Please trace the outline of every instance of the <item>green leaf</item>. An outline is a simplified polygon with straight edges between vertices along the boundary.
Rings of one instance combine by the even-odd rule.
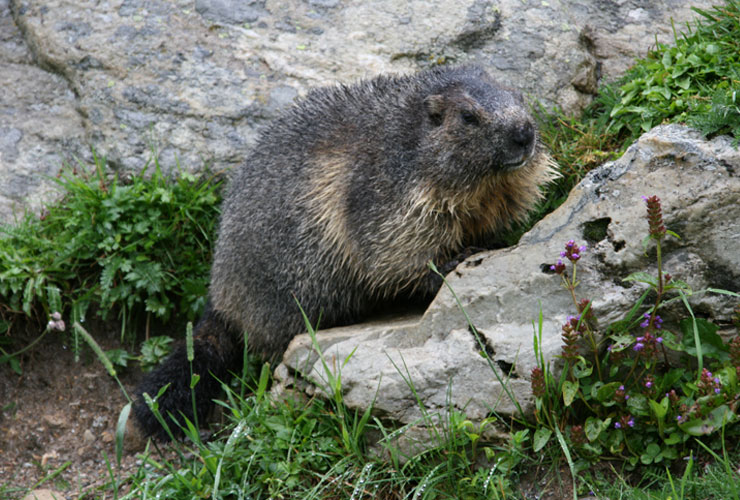
[[[660,403],[653,400],[649,400],[649,404],[653,414],[657,419],[662,420],[664,419],[666,414],[669,407],[669,401],[668,397],[663,397]]]
[[[191,390],[195,388],[198,383],[200,379],[200,375],[196,373],[194,373],[191,378],[190,383],[190,388]]]
[[[691,84],[691,78],[690,76],[686,76],[686,77],[676,80],[676,85],[680,88],[684,90],[688,90]]]
[[[737,419],[737,415],[733,413],[727,405],[721,405],[713,410],[708,416],[702,419],[695,418],[679,425],[680,429],[693,436],[699,436],[711,434]]]
[[[127,367],[128,360],[132,358],[132,357],[126,350],[121,348],[106,350],[105,354],[112,364],[117,365],[123,367]]]
[[[577,394],[579,389],[579,385],[577,381],[575,382],[569,381],[565,381],[562,386],[562,390],[564,405],[567,407],[571,405]]]
[[[616,391],[622,383],[620,382],[610,382],[612,383],[605,384],[599,387],[594,396],[596,400],[602,403],[608,401],[613,401]]]
[[[648,465],[652,463],[661,461],[662,457],[660,457],[661,450],[659,446],[655,443],[651,443],[646,447],[645,452],[641,455],[640,460],[643,464]]]
[[[669,230],[666,230],[666,234],[676,238],[677,239],[681,239],[679,235],[673,231]]]
[[[33,293],[35,286],[35,278],[31,278],[27,280],[23,296],[23,310],[26,315],[30,317],[31,311],[31,306],[35,297]]]
[[[50,285],[46,287],[47,293],[47,304],[50,312],[62,312],[62,301],[60,291],[58,287]]]
[[[692,294],[691,289],[689,285],[685,282],[674,278],[669,283],[665,284],[664,289],[666,290],[677,289],[685,290],[688,294]]]
[[[690,54],[687,58],[687,61],[692,65],[696,67],[698,66],[702,66],[704,64],[701,58],[694,54]]]
[[[716,333],[720,327],[702,318],[696,318],[696,324],[702,353],[704,357],[710,357],[721,361],[725,361],[729,359],[729,349],[720,336]],[[688,318],[681,321],[679,325],[683,334],[682,342],[687,353],[693,356],[697,355],[692,318]]]
[[[544,427],[540,427],[535,433],[533,437],[533,451],[536,453],[540,451],[547,443],[552,435],[552,430]]]
[[[578,361],[574,364],[572,368],[572,372],[575,378],[580,379],[590,376],[593,372],[593,368],[584,358],[579,356]]]
[[[667,445],[672,445],[680,443],[682,441],[681,434],[678,432],[672,432],[665,440],[664,438],[664,443]]]
[[[115,442],[116,464],[120,466],[123,450],[123,446],[126,426],[132,405],[129,401],[122,409],[118,418],[115,430]]]
[[[611,422],[611,418],[609,418],[602,420],[596,417],[588,417],[585,424],[584,429],[586,436],[590,442],[594,442],[598,439],[600,434],[608,427]]]
[[[647,398],[641,394],[633,394],[627,401],[627,406],[630,411],[633,415],[648,416],[650,415],[650,412]]]
[[[657,288],[657,278],[651,274],[644,272],[640,271],[632,273],[622,280],[628,282],[632,281],[644,283]]]
[[[666,69],[671,67],[673,63],[672,62],[671,54],[670,51],[665,51],[663,54],[661,62]]]
[[[141,354],[140,361],[143,370],[147,371],[157,364],[169,354],[170,350],[169,344],[174,340],[170,337],[166,336],[156,336],[144,341],[141,345]]]

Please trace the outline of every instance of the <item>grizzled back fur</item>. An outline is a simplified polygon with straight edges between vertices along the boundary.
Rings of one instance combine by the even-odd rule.
[[[536,127],[519,93],[495,82],[484,70],[474,65],[455,68],[443,67],[408,76],[382,76],[353,85],[315,89],[264,130],[253,152],[233,177],[224,204],[211,276],[208,310],[196,331],[208,348],[200,349],[204,367],[220,375],[233,355],[234,341],[246,332],[249,351],[274,361],[280,357],[293,337],[305,329],[296,300],[314,323],[321,316],[322,328],[356,321],[377,305],[398,297],[431,297],[442,283],[426,266],[431,259],[441,269],[466,247],[524,217],[540,196],[539,187],[556,176],[547,155],[538,145]],[[163,383],[181,384],[186,381],[172,380],[172,365],[184,362],[176,353],[141,386],[152,395]],[[159,407],[189,415],[190,398],[168,397],[165,392]],[[157,425],[140,403],[136,413],[146,432],[157,433]],[[213,392],[195,390],[200,406],[207,407]]]

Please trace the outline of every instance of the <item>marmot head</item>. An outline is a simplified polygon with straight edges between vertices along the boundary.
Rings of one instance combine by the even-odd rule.
[[[463,66],[452,71],[440,72],[433,82],[423,100],[423,133],[420,147],[422,168],[427,171],[422,174],[428,180],[430,175],[435,178],[433,182],[444,189],[459,189],[474,188],[480,182],[515,171],[525,165],[535,154],[537,139],[535,124],[520,93],[497,83],[483,69],[473,66]]]

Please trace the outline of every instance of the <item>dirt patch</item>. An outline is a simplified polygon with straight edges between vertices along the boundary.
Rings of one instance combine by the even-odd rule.
[[[20,357],[22,374],[18,374],[6,363],[0,366],[0,489],[8,500],[20,499],[32,488],[42,483],[44,488],[50,488],[62,493],[68,498],[112,498],[111,492],[102,492],[100,487],[111,480],[106,457],[119,479],[127,477],[138,465],[136,457],[130,454],[125,455],[120,468],[115,467],[114,432],[119,413],[127,401],[119,386],[86,347],[82,351],[79,362],[75,362],[71,347],[63,342],[59,334],[49,333],[40,343]],[[121,371],[119,375],[129,394],[135,385],[138,368]],[[120,347],[112,333],[108,338],[95,337],[104,349]]]

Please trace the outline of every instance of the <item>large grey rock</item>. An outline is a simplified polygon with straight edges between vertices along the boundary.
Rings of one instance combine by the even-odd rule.
[[[655,40],[671,41],[670,17],[678,24],[697,15],[681,0],[566,1],[516,0],[450,0],[399,2],[395,0],[126,0],[69,2],[62,0],[0,0],[0,181],[0,222],[12,219],[11,206],[38,209],[52,183],[45,178],[57,170],[62,160],[77,156],[89,161],[91,145],[116,168],[139,171],[155,149],[165,172],[176,168],[199,169],[208,161],[219,171],[241,163],[256,136],[256,129],[311,87],[393,71],[409,71],[440,62],[480,62],[500,79],[540,99],[575,112],[589,101],[601,75],[617,76],[636,55],[642,55]],[[695,5],[706,6],[719,0],[693,0]]]
[[[660,126],[646,134],[619,159],[594,170],[575,188],[564,205],[536,225],[515,247],[476,255],[464,262],[446,278],[481,335],[495,371],[491,369],[452,294],[443,287],[423,316],[327,330],[318,334],[318,343],[333,372],[340,372],[344,399],[350,408],[365,409],[372,401],[378,414],[401,423],[418,423],[422,416],[418,399],[430,414],[443,415],[450,408],[465,412],[470,419],[478,422],[492,411],[505,415],[518,414],[517,402],[526,415],[534,410],[529,378],[536,364],[532,339],[539,313],[543,314],[541,350],[546,361],[557,368],[556,357],[561,352],[561,326],[575,310],[569,291],[562,287],[559,277],[548,271],[567,241],[573,239],[590,247],[578,264],[578,297],[592,299],[592,309],[602,327],[625,316],[645,287],[621,280],[634,271],[655,271],[654,248],[646,256],[641,243],[648,230],[643,196],[658,195],[662,200],[665,226],[681,235],[681,240],[668,238],[663,246],[664,270],[698,290],[711,286],[740,292],[740,153],[726,136],[707,141],[696,132],[680,126]],[[311,392],[321,391],[327,376],[306,334],[295,338],[276,373],[281,382],[278,391],[293,385]],[[689,298],[695,313],[727,325],[738,299],[724,295],[696,294]],[[676,329],[676,320],[687,316],[679,303],[660,311],[666,327]],[[505,393],[501,381],[505,379],[516,402]]]
[[[38,208],[45,202],[57,196],[51,187],[54,183],[48,179],[56,174],[65,158],[76,154],[84,141],[83,121],[76,110],[76,97],[64,79],[37,66],[20,32],[13,22],[10,13],[8,0],[0,0],[0,222],[8,222],[22,216],[25,208]]]

